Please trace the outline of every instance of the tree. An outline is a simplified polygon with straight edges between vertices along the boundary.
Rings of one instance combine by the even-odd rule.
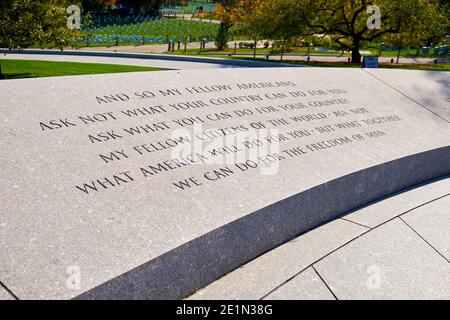
[[[443,8],[439,6],[439,2],[432,0],[379,0],[375,3],[366,0],[267,0],[268,4],[262,8],[272,11],[274,16],[278,16],[275,20],[277,29],[281,29],[278,33],[291,35],[296,34],[300,36],[314,35],[323,37],[329,35],[341,48],[352,51],[352,63],[361,63],[360,47],[364,43],[378,40],[387,35],[409,32],[411,24],[416,24],[415,29],[420,29],[422,33],[427,33],[427,23],[432,19],[448,19],[443,13]],[[372,13],[368,7],[374,3],[381,11],[381,28],[371,28],[370,22]],[[293,20],[298,22],[294,24],[284,22]],[[412,33],[411,37],[417,37],[418,33]],[[443,27],[448,24],[442,23]]]
[[[308,48],[309,46],[310,39],[309,31],[306,27],[305,23],[301,18],[301,16],[296,9],[299,4],[298,0],[268,0],[263,2],[263,4],[260,8],[262,17],[266,22],[264,29],[262,31],[262,36],[268,39],[278,40],[281,44],[281,59],[283,59],[284,48],[292,39],[300,37],[308,39]]]
[[[229,36],[229,27],[227,27],[227,25],[223,23],[222,22],[219,26],[217,34],[215,38],[215,44],[218,49],[218,50],[222,50],[226,48],[228,42]]]
[[[0,47],[5,47],[9,49],[22,49],[45,41],[50,42],[61,48],[70,43],[77,35],[76,31],[70,30],[67,26],[68,15],[66,9],[72,4],[77,4],[77,2],[65,0],[49,0],[44,2],[28,0],[0,0]]]
[[[230,29],[236,21],[235,11],[235,7],[237,0],[218,0],[215,9],[215,14],[220,21],[220,24],[216,41],[216,45],[218,50],[222,50],[226,48],[226,46],[228,39],[229,31]]]
[[[425,44],[429,45],[429,44],[437,42],[444,37],[446,30],[446,23],[448,23],[445,14],[445,10],[436,10],[438,7],[430,6],[426,6],[420,17],[421,21],[412,20],[401,32],[397,33],[388,34],[383,37],[385,41],[391,43],[397,47],[397,64],[399,61],[401,49],[406,47],[408,48],[412,47],[417,49]],[[417,19],[417,17],[413,17],[413,19]]]
[[[237,23],[243,33],[247,34],[254,41],[253,52],[253,57],[256,58],[257,42],[263,39],[267,25],[267,18],[264,14],[262,7],[265,0],[237,0],[234,6],[234,11],[232,17],[235,23]]]
[[[118,0],[82,0],[81,3],[82,7],[85,12],[100,11],[101,11],[106,8],[117,4]]]
[[[133,11],[134,14],[148,14],[153,16],[157,16],[159,14],[159,10],[161,6],[165,1],[166,0],[119,0],[118,3],[129,9]]]
[[[256,50],[257,41],[262,39],[267,23],[266,17],[262,8],[265,0],[221,0],[216,4],[215,14],[221,22],[219,29],[218,38],[216,45],[220,51],[225,48],[230,28],[235,24],[239,30],[250,36],[255,43],[254,50]],[[256,55],[256,51],[254,51],[254,56]]]
[[[43,41],[50,41],[58,46],[62,46],[66,44],[76,35],[76,31],[70,30],[67,26],[68,13],[65,10],[74,2],[65,0],[50,0],[45,2],[41,2],[29,0],[11,0],[13,1],[0,0],[0,46],[12,49],[22,49]]]
[[[264,29],[267,24],[267,23],[263,16],[257,11],[255,11],[255,13],[250,15],[244,22],[244,31],[247,31],[247,33],[254,42],[253,51],[253,58],[255,59],[256,58],[256,54],[257,46],[258,41],[263,40],[264,36]]]

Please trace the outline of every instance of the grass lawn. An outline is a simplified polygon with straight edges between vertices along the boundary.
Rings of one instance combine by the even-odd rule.
[[[3,76],[7,79],[29,78],[40,77],[62,76],[75,75],[95,74],[118,73],[130,72],[153,71],[167,70],[168,69],[146,67],[121,65],[86,63],[68,62],[42,61],[32,60],[0,59],[0,63]]]

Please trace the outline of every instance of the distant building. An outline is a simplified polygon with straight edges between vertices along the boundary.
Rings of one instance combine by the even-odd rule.
[[[209,13],[213,12],[215,8],[217,0],[192,0],[190,1],[184,2],[184,5],[177,1],[173,2],[169,5],[167,5],[159,11],[164,15],[183,14]],[[175,4],[179,3],[179,5]]]
[[[213,12],[216,4],[216,1],[214,0],[194,0],[192,1],[188,1],[187,6],[189,8],[195,9],[196,11],[205,12]]]

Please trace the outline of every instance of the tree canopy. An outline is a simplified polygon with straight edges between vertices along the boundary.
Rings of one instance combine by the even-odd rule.
[[[379,0],[375,1],[359,0],[265,0],[260,7],[261,14],[267,23],[257,27],[264,36],[271,39],[288,39],[294,37],[306,37],[311,36],[322,37],[328,37],[340,47],[352,52],[352,62],[359,63],[361,59],[359,50],[363,42],[379,41],[397,36],[408,39],[408,43],[420,44],[428,39],[442,38],[448,25],[448,8],[438,1],[430,0]],[[373,24],[371,20],[373,12],[371,5],[376,5],[380,12],[380,25]],[[249,11],[249,22],[256,11]],[[245,23],[245,14],[238,17]]]
[[[167,0],[82,0],[82,6],[85,11],[101,11],[114,5],[127,9],[129,14],[131,10],[135,14],[144,14],[157,15],[159,9],[163,3],[168,2]]]
[[[45,41],[61,48],[69,43],[76,35],[76,31],[68,29],[67,24],[68,14],[66,10],[75,1],[61,0],[35,1],[29,0],[0,0],[0,47],[5,47],[11,49],[21,49]]]

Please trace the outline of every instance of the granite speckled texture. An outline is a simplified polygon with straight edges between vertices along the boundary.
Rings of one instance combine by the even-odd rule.
[[[215,281],[192,295],[188,299],[298,299],[302,300],[321,299],[355,299],[364,298],[391,299],[395,298],[404,299],[411,297],[418,299],[446,297],[445,286],[450,275],[450,269],[446,267],[446,248],[448,248],[448,196],[432,199],[443,191],[450,192],[450,178],[446,178],[394,195],[383,200],[356,210],[351,216],[353,220],[361,216],[366,217],[368,213],[367,208],[375,208],[369,212],[378,223],[370,229],[349,221],[349,214],[325,224],[290,241],[262,255]],[[387,216],[384,211],[393,212],[392,208],[401,208],[400,203],[407,204],[404,199],[411,199],[412,190],[414,195],[425,202],[414,201],[418,207],[409,211],[397,211],[396,216]],[[320,261],[326,261],[324,273],[326,280],[317,271]],[[441,270],[438,272],[430,272],[430,270]]]
[[[210,284],[188,298],[192,300],[199,300],[203,299],[210,300],[232,299],[255,300],[265,297],[276,298],[267,295],[275,288],[281,285],[316,261],[340,247],[368,230],[368,229],[341,219],[337,219],[311,231],[274,249],[255,259]],[[297,298],[306,297],[306,292]],[[285,295],[284,291],[277,296]],[[306,275],[312,275],[309,271]]]
[[[299,235],[356,207],[407,187],[450,173],[450,124],[443,119],[362,70],[343,69],[295,68],[272,69],[209,70],[88,76],[4,81],[0,83],[0,110],[3,116],[0,131],[1,168],[0,189],[2,200],[0,218],[0,278],[20,299],[96,299],[161,299],[185,297],[223,275],[267,251]],[[199,128],[187,124],[201,118],[202,129],[220,133],[243,130],[248,135],[253,127],[266,127],[256,133],[270,135],[269,139],[259,136],[266,146],[277,137],[282,140],[277,148],[269,150],[283,156],[270,174],[263,174],[257,169],[240,170],[234,162],[180,166],[164,163],[187,152],[167,147],[176,138],[197,135]],[[226,139],[225,146],[239,146],[237,153],[247,151],[238,139]],[[215,145],[209,141],[202,141],[203,152],[210,154]],[[253,160],[262,168],[268,154],[260,153]],[[166,111],[130,115],[135,108]],[[130,134],[130,127],[147,127],[144,134]],[[145,176],[141,168],[166,167]],[[84,187],[89,194],[76,187],[85,183],[95,185],[98,191]],[[191,188],[181,189],[174,184],[190,180]],[[166,146],[145,153],[152,143]],[[236,115],[244,109],[252,110],[253,115]]]
[[[427,109],[449,122],[450,122],[450,79],[449,72],[425,71],[387,70],[389,69],[366,69],[366,71],[401,93],[420,104]]]
[[[437,253],[402,221],[398,218],[366,234],[320,261],[314,266],[324,280],[339,299],[450,299],[450,264]]]
[[[328,289],[325,284],[311,267],[310,267],[282,286],[273,292],[264,299],[269,300],[335,300],[334,296]]]
[[[13,298],[7,290],[0,286],[0,301],[13,300],[14,300]]]
[[[393,195],[370,204],[351,213],[345,216],[346,219],[371,228],[375,227],[387,221],[403,214],[409,211],[421,206],[426,203],[432,201],[450,194],[450,179],[442,179],[410,190],[406,190],[397,195]]]
[[[405,214],[402,218],[406,223],[418,233],[433,247],[450,262],[450,195],[439,199]],[[450,186],[449,188],[449,194],[450,192]]]

